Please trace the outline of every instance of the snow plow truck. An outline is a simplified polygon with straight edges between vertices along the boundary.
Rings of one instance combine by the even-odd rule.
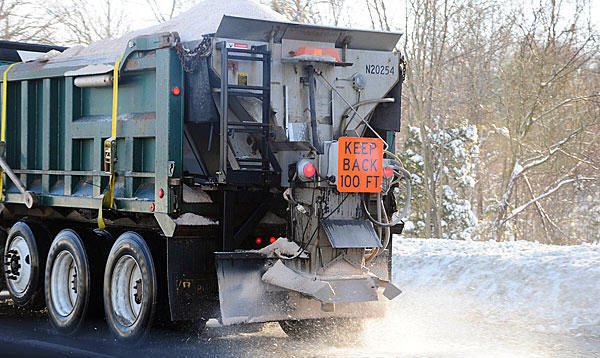
[[[103,315],[111,332],[119,339],[134,342],[142,338],[155,320],[206,322],[213,317],[223,325],[276,321],[290,335],[308,334],[318,325],[324,327],[383,315],[385,303],[401,293],[391,282],[391,234],[401,231],[410,198],[409,176],[394,153],[395,132],[399,131],[403,65],[401,55],[394,49],[401,35],[397,33],[356,30],[223,15],[216,33],[201,34],[193,41],[183,41],[177,31],[146,34],[128,38],[120,53],[107,52],[69,56],[54,52],[30,61],[15,60],[13,43],[0,44],[12,55],[2,58],[2,112],[0,154],[1,297],[22,309],[47,309],[50,324],[61,333],[74,334],[89,315]],[[29,52],[48,51],[34,46]]]

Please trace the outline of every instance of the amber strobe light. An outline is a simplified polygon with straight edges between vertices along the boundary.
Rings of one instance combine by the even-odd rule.
[[[304,47],[299,47],[296,53],[296,56],[325,56],[332,57],[336,62],[340,62],[340,58],[339,51],[334,48],[322,48],[303,46]]]

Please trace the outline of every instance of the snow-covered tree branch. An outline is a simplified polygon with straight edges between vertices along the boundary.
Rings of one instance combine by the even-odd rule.
[[[531,205],[551,195],[560,189],[564,185],[575,182],[593,180],[597,180],[597,178],[590,178],[585,177],[581,178],[574,178],[561,181],[561,182],[554,187],[542,194],[522,205],[514,209],[511,213],[504,221],[505,222],[510,220],[515,217]]]

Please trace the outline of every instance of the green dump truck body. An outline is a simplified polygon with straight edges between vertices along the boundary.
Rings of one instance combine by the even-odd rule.
[[[84,58],[75,60],[55,61],[50,64],[35,62],[19,64],[8,72],[6,135],[6,159],[28,190],[36,194],[40,206],[98,209],[108,184],[109,174],[105,172],[103,161],[104,140],[111,136],[112,87],[80,88],[74,85],[74,78],[68,74],[87,65]],[[166,35],[153,40],[139,39],[129,50],[120,70],[119,98],[118,105],[115,204],[118,211],[145,213],[171,213],[173,209],[169,180],[182,177],[182,151],[183,93],[174,96],[172,89],[177,86],[183,92],[183,69],[173,46],[173,38]],[[6,203],[23,203],[23,196],[9,180],[6,184]],[[157,197],[160,189],[164,191],[163,198]],[[89,63],[97,63],[99,59],[95,58]],[[0,72],[6,71],[7,67],[1,67]]]

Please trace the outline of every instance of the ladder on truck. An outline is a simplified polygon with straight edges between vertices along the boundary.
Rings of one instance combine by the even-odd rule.
[[[221,53],[220,112],[220,151],[219,171],[216,176],[219,183],[240,184],[266,184],[273,175],[278,175],[281,170],[273,154],[269,143],[270,135],[270,111],[271,93],[270,89],[271,77],[271,54],[267,46],[254,46],[244,49],[240,48],[228,47],[226,42],[218,42],[217,47]],[[257,86],[230,84],[228,67],[231,60],[236,61],[247,61],[262,62],[262,84]],[[262,103],[260,123],[249,118],[239,118],[241,121],[233,121],[229,119],[230,97],[251,97],[259,99]],[[260,158],[249,158],[237,156],[230,144],[230,139],[235,132],[251,134],[260,144]]]

